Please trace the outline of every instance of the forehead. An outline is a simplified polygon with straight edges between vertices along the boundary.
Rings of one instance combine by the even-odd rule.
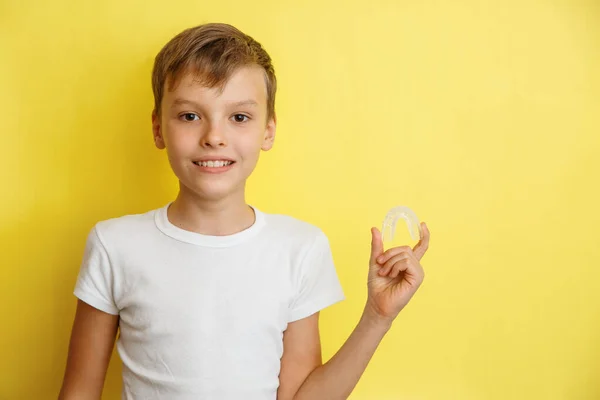
[[[264,70],[257,66],[245,66],[237,69],[223,82],[215,85],[211,87],[206,85],[202,76],[199,76],[191,71],[185,71],[173,86],[169,80],[165,86],[166,89],[164,99],[166,102],[170,102],[177,98],[186,98],[198,100],[205,100],[230,102],[242,100],[253,100],[260,104],[266,103],[267,99],[267,90]]]

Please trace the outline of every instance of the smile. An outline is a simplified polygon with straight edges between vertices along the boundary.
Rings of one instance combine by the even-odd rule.
[[[217,168],[224,167],[230,165],[234,163],[233,161],[216,160],[214,161],[194,161],[193,163],[196,165],[204,167]]]

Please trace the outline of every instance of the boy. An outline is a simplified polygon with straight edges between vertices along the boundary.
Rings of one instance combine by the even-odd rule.
[[[384,251],[380,233],[373,227],[368,279],[369,298],[356,329],[334,357],[322,365],[318,325],[319,310],[344,299],[331,256],[328,240],[320,229],[291,217],[266,214],[245,203],[245,184],[256,165],[260,152],[272,148],[276,128],[275,103],[276,81],[271,59],[258,42],[228,24],[208,24],[182,31],[166,45],[156,57],[152,78],[155,103],[152,120],[155,145],[166,150],[172,170],[181,184],[176,200],[155,211],[98,222],[89,235],[75,290],[78,302],[60,400],[99,399],[117,330],[121,331],[116,345],[123,362],[123,399],[239,399],[254,400],[344,399],[349,396],[396,315],[406,304],[423,281],[423,270],[419,262],[428,247],[429,233],[424,223],[421,240],[414,249],[404,246]]]

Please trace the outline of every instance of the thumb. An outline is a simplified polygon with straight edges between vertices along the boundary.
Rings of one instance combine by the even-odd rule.
[[[370,265],[374,265],[378,256],[379,256],[384,252],[383,247],[383,243],[380,231],[376,228],[374,226],[371,230],[372,237],[371,244],[371,248]]]

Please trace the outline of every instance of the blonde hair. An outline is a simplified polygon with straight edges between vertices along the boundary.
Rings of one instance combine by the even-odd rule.
[[[267,93],[267,120],[275,116],[276,75],[270,57],[260,44],[252,38],[231,25],[222,23],[209,23],[184,30],[169,41],[156,56],[152,73],[152,83],[155,113],[160,116],[160,108],[165,89],[165,85],[169,84],[168,90],[176,86],[184,73],[191,72],[195,74],[201,84],[211,88],[218,87],[222,90],[225,84],[230,77],[238,68],[253,65],[259,66],[264,70]]]

